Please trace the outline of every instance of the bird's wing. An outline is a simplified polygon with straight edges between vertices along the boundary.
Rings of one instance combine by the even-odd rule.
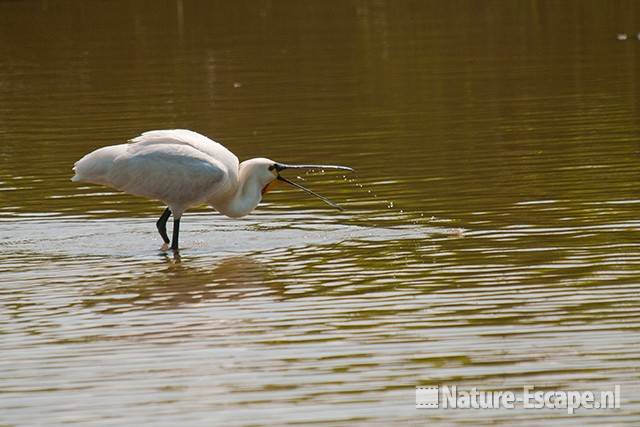
[[[139,146],[134,150],[129,150],[114,159],[112,166],[108,173],[108,184],[123,191],[132,194],[163,201],[172,207],[186,208],[203,202],[213,194],[229,191],[233,184],[229,181],[226,167],[218,161],[187,144],[153,144]]]
[[[130,146],[144,146],[160,144],[177,145],[187,145],[211,157],[221,163],[228,168],[237,171],[239,164],[238,158],[230,151],[222,145],[199,133],[184,129],[174,129],[170,130],[155,130],[144,132],[139,136],[130,140]]]

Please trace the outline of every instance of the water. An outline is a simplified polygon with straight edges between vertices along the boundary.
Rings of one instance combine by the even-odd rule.
[[[128,2],[0,2],[0,425],[370,425],[574,425],[637,425],[640,421],[640,341],[638,147],[639,5],[631,1],[501,2],[497,1],[415,2],[220,2],[142,1]],[[289,188],[270,193],[258,210],[245,220],[227,220],[200,208],[187,213],[182,222],[180,260],[161,250],[154,224],[163,206],[104,188],[70,183],[72,163],[96,147],[122,142],[148,129],[188,127],[218,139],[243,159],[263,155],[286,163],[336,163],[355,167],[357,175],[328,173],[303,176],[306,185],[346,207],[342,213]],[[546,389],[607,390],[620,383],[623,408],[613,411],[581,410],[569,417],[565,410],[431,411],[414,409],[415,385],[456,384],[493,390],[518,389],[527,384]]]

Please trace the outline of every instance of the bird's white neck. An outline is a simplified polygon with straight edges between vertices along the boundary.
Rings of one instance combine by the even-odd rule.
[[[250,173],[250,169],[243,163],[240,165],[235,183],[235,190],[232,188],[227,197],[212,206],[224,215],[234,218],[238,218],[246,215],[255,209],[262,199],[262,187],[259,181]]]

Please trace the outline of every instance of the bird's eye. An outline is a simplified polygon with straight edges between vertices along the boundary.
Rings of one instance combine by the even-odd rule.
[[[270,166],[269,166],[268,170],[271,171],[275,169],[276,169],[276,165],[274,164]]]

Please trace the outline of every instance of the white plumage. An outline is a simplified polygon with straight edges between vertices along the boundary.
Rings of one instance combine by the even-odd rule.
[[[174,217],[174,237],[171,248],[177,249],[179,221],[182,215],[189,207],[206,203],[224,215],[231,217],[240,217],[248,214],[258,205],[262,197],[276,179],[287,182],[322,199],[333,206],[338,207],[326,199],[280,176],[279,171],[290,168],[318,168],[352,170],[348,167],[315,165],[284,165],[265,158],[256,158],[239,163],[238,158],[222,145],[198,133],[188,130],[177,129],[148,131],[126,143],[100,148],[88,154],[78,161],[73,168],[75,175],[71,180],[111,186],[127,193],[165,202],[168,208],[158,222],[158,229],[165,243],[169,243],[166,233],[166,221],[171,213]]]
[[[77,162],[74,167],[75,175],[71,180],[106,185],[131,194],[162,201],[170,208],[175,218],[179,218],[186,209],[193,205],[205,203],[216,196],[225,195],[233,188],[238,179],[239,162],[236,156],[219,143],[193,131],[178,129],[146,132],[124,144],[104,147],[90,153]],[[242,216],[240,212],[230,216]]]

